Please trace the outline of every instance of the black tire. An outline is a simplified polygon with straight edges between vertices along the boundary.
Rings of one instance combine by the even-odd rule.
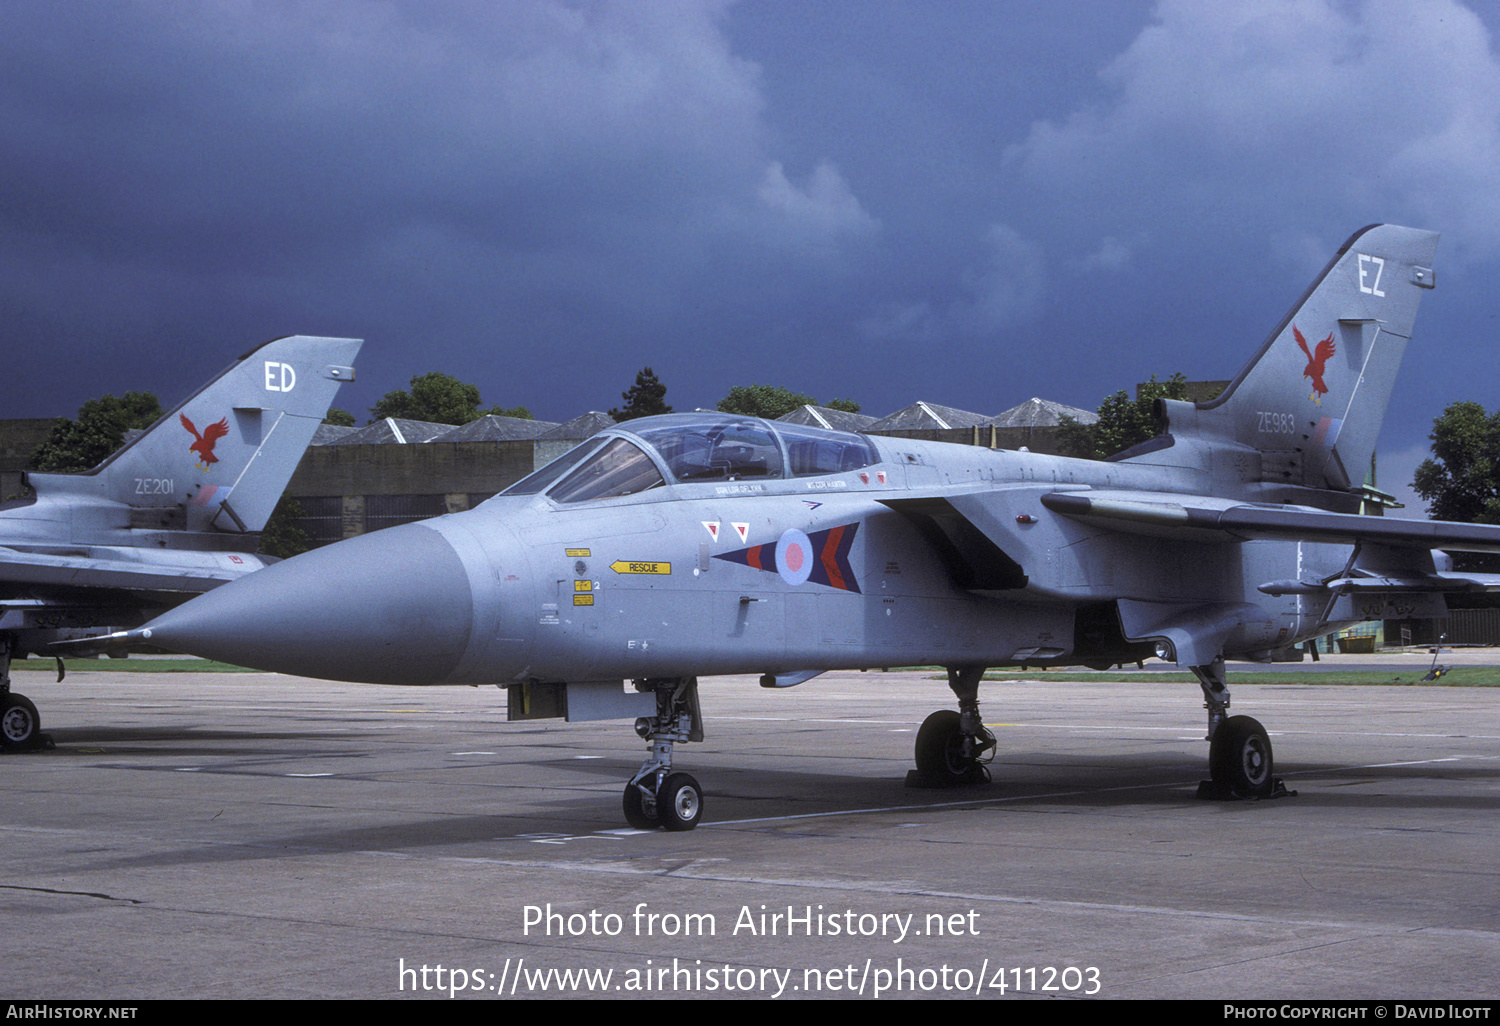
[[[1225,720],[1214,734],[1210,749],[1210,769],[1213,782],[1237,795],[1257,797],[1270,795],[1274,788],[1272,747],[1266,731],[1258,721],[1248,716],[1234,716]]]
[[[974,766],[973,762],[962,755],[963,736],[960,727],[960,713],[952,710],[940,710],[928,716],[920,727],[915,744],[915,760],[918,771],[925,776],[954,783],[969,782]]]
[[[40,732],[39,714],[34,704],[24,696],[16,693],[8,693],[0,707],[0,746],[11,748],[25,748],[37,743]]]
[[[702,791],[697,781],[691,775],[684,773],[671,773],[664,779],[657,793],[657,809],[662,827],[673,832],[693,830],[701,820],[704,806]]]
[[[644,796],[636,783],[628,783],[622,796],[622,807],[625,819],[632,828],[643,830],[654,830],[662,825],[654,807],[649,812],[645,805]]]

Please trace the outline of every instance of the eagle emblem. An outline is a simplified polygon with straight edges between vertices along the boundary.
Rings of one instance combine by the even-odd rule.
[[[184,414],[180,414],[180,422],[196,439],[189,447],[189,451],[198,453],[200,458],[197,466],[206,472],[210,465],[218,462],[214,450],[217,440],[227,435],[229,430],[227,417],[207,426],[201,436],[191,420]]]
[[[1327,360],[1334,355],[1336,348],[1332,332],[1318,343],[1315,350],[1310,350],[1305,338],[1297,327],[1293,325],[1294,336],[1297,343],[1307,357],[1307,364],[1303,372],[1303,377],[1311,379],[1313,391],[1308,397],[1321,406],[1321,397],[1329,391],[1323,377]]]

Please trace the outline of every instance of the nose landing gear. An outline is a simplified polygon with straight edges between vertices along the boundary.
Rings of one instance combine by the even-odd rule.
[[[637,690],[655,692],[657,710],[655,716],[638,718],[635,725],[636,732],[649,743],[649,756],[626,786],[622,798],[622,810],[629,826],[642,830],[661,828],[674,832],[692,830],[701,822],[704,808],[702,789],[693,776],[672,770],[673,745],[690,741],[702,741],[703,735],[696,677],[636,681]]]

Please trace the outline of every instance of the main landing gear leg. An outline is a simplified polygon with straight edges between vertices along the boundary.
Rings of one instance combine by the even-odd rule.
[[[638,691],[655,691],[656,715],[636,720],[635,730],[649,745],[649,756],[626,786],[622,798],[623,813],[629,825],[637,829],[664,828],[669,831],[691,831],[701,820],[704,804],[701,788],[693,776],[672,770],[673,745],[703,739],[702,719],[698,698],[697,682],[695,678],[650,679],[634,682]]]
[[[0,750],[17,751],[46,747],[50,746],[50,739],[40,731],[40,721],[38,712],[34,704],[24,696],[10,690],[10,665],[14,649],[14,640],[9,637],[0,637]]]
[[[1223,660],[1219,659],[1210,664],[1189,667],[1200,682],[1208,712],[1208,739],[1210,743],[1210,780],[1200,782],[1198,797],[1216,800],[1252,799],[1292,796],[1297,792],[1287,790],[1282,782],[1274,777],[1272,748],[1266,729],[1256,720],[1247,716],[1227,716],[1230,700]]]
[[[949,684],[958,699],[959,711],[941,710],[932,714],[923,722],[916,739],[915,752],[916,769],[908,773],[905,786],[920,788],[941,788],[988,783],[990,779],[987,764],[993,757],[997,742],[995,737],[984,725],[979,711],[978,686],[986,666],[964,666],[947,668]]]

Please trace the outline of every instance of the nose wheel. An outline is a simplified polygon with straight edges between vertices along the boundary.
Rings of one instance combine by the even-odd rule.
[[[658,790],[656,805],[662,827],[669,831],[684,831],[693,829],[701,819],[704,805],[702,791],[696,779],[689,774],[677,772],[666,776]]]
[[[650,751],[647,759],[627,784],[622,795],[622,810],[627,823],[635,829],[649,830],[660,828],[673,832],[693,830],[702,820],[704,799],[701,787],[691,774],[672,771],[672,757],[675,744],[703,740],[696,678],[637,681],[637,689],[656,691],[657,715],[636,720],[636,731],[649,745]]]
[[[622,810],[628,826],[640,830],[652,830],[660,828],[662,824],[657,809],[655,790],[632,781],[626,785],[622,798]]]
[[[694,777],[687,773],[675,772],[664,777],[653,794],[648,783],[627,783],[622,798],[622,810],[628,824],[635,829],[648,830],[660,828],[673,832],[692,830],[702,819],[704,800],[701,787]]]

